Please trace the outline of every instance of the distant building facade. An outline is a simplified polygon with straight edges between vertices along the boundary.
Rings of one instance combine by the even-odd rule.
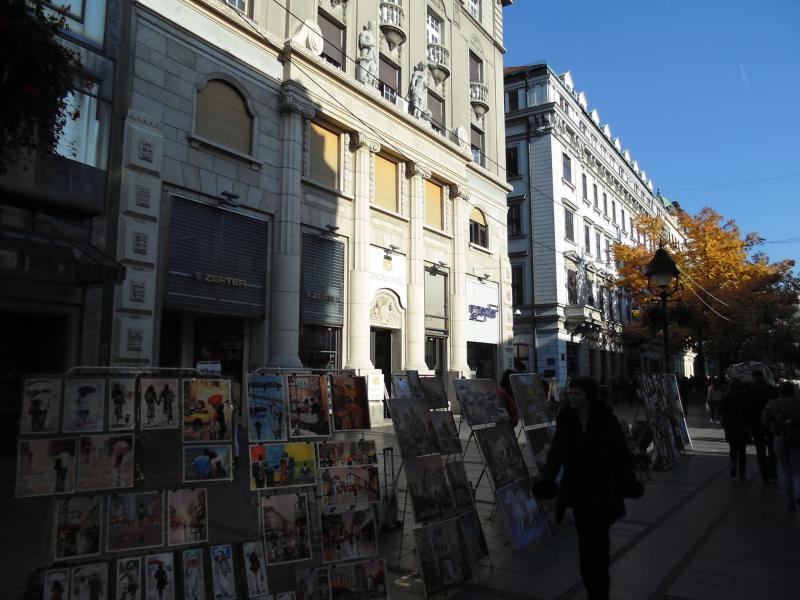
[[[635,214],[644,213],[662,215],[672,240],[682,240],[673,205],[656,192],[649,177],[601,120],[598,111],[589,107],[585,93],[576,91],[570,73],[559,76],[544,64],[505,68],[506,148],[507,178],[513,189],[508,198],[508,249],[512,273],[512,304],[515,312],[513,354],[519,366],[562,381],[577,375],[588,375],[607,383],[635,370],[658,370],[662,361],[658,347],[647,345],[635,356],[623,356],[622,326],[631,320],[631,301],[625,291],[614,286],[617,274],[613,258],[613,244],[644,243],[655,249],[658,240],[648,240],[634,225]],[[677,372],[684,372],[682,360],[678,366]]]

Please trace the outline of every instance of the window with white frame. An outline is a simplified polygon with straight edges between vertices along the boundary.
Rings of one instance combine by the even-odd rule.
[[[616,224],[617,220],[616,205],[616,203],[613,199],[611,203],[612,209],[612,222]]]
[[[107,165],[108,142],[111,112],[109,104],[98,97],[99,85],[95,83],[85,82],[84,89],[70,92],[65,99],[67,106],[65,125],[57,141],[55,151],[60,156],[94,167],[105,170]]]
[[[565,237],[570,241],[575,242],[574,219],[574,213],[569,208],[565,207],[564,210],[564,219]]]
[[[246,0],[226,0],[227,4],[240,11],[241,12],[246,12]]]
[[[599,210],[598,189],[596,184],[593,184],[593,194],[594,208]]]
[[[567,269],[566,277],[567,297],[568,304],[578,304],[578,282],[577,271],[571,269]]]
[[[582,199],[587,202],[588,196],[588,185],[587,178],[586,173],[582,174]]]
[[[426,30],[427,32],[427,43],[441,45],[443,44],[443,20],[439,18],[436,14],[429,10],[427,14]]]
[[[476,20],[480,21],[481,17],[481,0],[469,0],[468,4],[468,8],[470,13]]]
[[[607,195],[604,191],[603,196],[603,213],[608,216],[608,210]]]
[[[611,256],[610,239],[606,237],[605,242],[605,262],[607,265],[610,264],[611,260]]]
[[[476,208],[475,207],[472,211],[469,222],[470,230],[470,243],[484,248],[488,248],[488,230],[486,218],[482,211]]]

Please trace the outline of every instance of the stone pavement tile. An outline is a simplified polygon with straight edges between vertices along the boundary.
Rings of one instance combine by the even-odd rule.
[[[732,585],[735,579],[733,576],[698,571],[691,569],[686,569],[681,574],[681,578],[703,584],[708,584],[723,587]]]
[[[735,590],[729,586],[719,586],[708,583],[703,583],[687,579],[683,577],[679,577],[668,589],[668,595],[688,600],[756,600],[749,591],[739,590]]]
[[[787,578],[783,578],[780,582],[766,581],[759,577],[758,579],[740,578],[735,579],[733,586],[734,589],[748,591],[754,593],[764,593],[769,595],[774,598],[788,598],[795,594],[795,599],[800,595],[800,591],[789,583],[791,575]],[[797,570],[797,564],[794,569]]]
[[[716,559],[697,557],[690,561],[689,566],[693,571],[697,571],[732,577],[746,573],[749,569],[750,563],[745,561],[725,559]]]

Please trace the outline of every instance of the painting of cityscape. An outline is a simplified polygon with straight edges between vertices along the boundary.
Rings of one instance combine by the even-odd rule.
[[[331,562],[369,557],[377,554],[377,533],[373,510],[369,505],[362,505],[352,510],[328,514],[321,514],[322,543],[323,562]]]
[[[250,480],[252,490],[265,489],[276,489],[292,487],[317,485],[317,473],[313,444],[306,442],[290,442],[286,443],[250,446]]]
[[[331,375],[331,381],[334,431],[363,430],[370,430],[369,407],[366,376]]]
[[[77,440],[73,438],[57,438],[55,439],[21,439],[18,443],[16,490],[16,497],[26,497],[73,493],[76,485],[76,466]]]
[[[86,491],[125,488],[133,486],[134,474],[134,434],[100,434],[102,435],[80,436],[79,441],[77,484],[78,491]]]
[[[525,432],[528,441],[528,445],[531,450],[533,457],[533,463],[535,467],[536,475],[542,472],[546,463],[547,455],[552,444],[553,438],[555,434],[555,425],[547,425],[547,426],[530,429]]]
[[[420,570],[423,576],[423,581],[426,597],[439,593],[463,583],[472,577],[468,554],[465,550],[459,529],[457,519],[451,519],[414,529],[414,536]]]
[[[296,573],[296,600],[328,600],[331,596],[331,588],[329,568],[314,568],[310,569],[298,570]]]
[[[456,506],[447,479],[440,454],[415,458],[409,458],[404,461],[406,479],[411,496],[416,522],[421,523],[446,517],[456,513]]]
[[[509,423],[500,423],[495,426],[481,429],[475,431],[476,438],[493,483],[495,491],[521,478],[528,476],[528,472],[513,430]]]
[[[311,559],[310,527],[307,498],[306,494],[291,494],[275,496],[268,496],[262,494],[260,498],[260,515],[266,552],[266,560],[268,565],[272,565],[296,562]]]
[[[287,379],[289,395],[290,437],[294,439],[304,438],[327,437],[331,435],[329,412],[328,387],[326,377],[318,375],[289,375]]]
[[[464,464],[461,460],[456,460],[446,463],[445,468],[447,479],[457,511],[470,510],[474,509],[474,503],[471,485],[468,479]]]
[[[524,427],[530,427],[555,421],[554,407],[549,404],[547,394],[540,376],[536,373],[512,374],[510,379],[514,396],[520,417]]]
[[[458,432],[452,412],[448,410],[432,410],[429,414],[438,438],[441,453],[446,455],[453,454],[461,454],[462,447]]]
[[[388,399],[391,416],[401,453],[405,457],[418,456],[440,452],[439,440],[431,416],[431,411],[416,399]]]
[[[128,379],[113,379],[109,380],[108,408],[109,422],[109,429],[115,431],[120,430],[129,430],[134,428],[135,422],[135,379],[132,378]]]
[[[55,377],[35,377],[26,379],[23,386],[23,394],[20,425],[20,434],[30,434],[57,433],[60,425],[62,385],[62,379]]]
[[[461,406],[462,414],[470,426],[475,426],[509,421],[510,417],[497,392],[497,386],[493,379],[454,379],[453,383],[457,398]]]
[[[333,565],[330,572],[332,600],[388,600],[388,589],[386,581],[386,567],[384,559],[373,559],[371,560]]]
[[[336,467],[322,470],[321,475],[322,492],[320,501],[323,508],[352,507],[359,504],[365,504],[380,501],[380,489],[377,466],[364,466],[362,467]]]
[[[525,548],[536,539],[546,534],[546,522],[541,512],[537,501],[532,494],[530,478],[523,478],[497,490],[497,495],[500,511],[515,550],[519,551]]]
[[[283,376],[278,374],[248,374],[247,381],[248,416],[248,425],[249,441],[254,442],[275,442],[287,440],[286,415],[286,402]]]
[[[319,459],[319,465],[322,469],[326,468],[350,466],[363,466],[377,464],[377,454],[374,440],[362,440],[360,441],[322,442],[317,442],[317,448]]]
[[[207,501],[206,488],[199,489],[172,490],[168,492],[168,518],[167,538],[169,546],[193,543],[208,542]]]
[[[101,544],[102,499],[99,495],[91,497],[77,497],[57,500],[55,511],[55,522],[52,547],[54,561],[100,555]]]
[[[459,516],[457,520],[458,528],[461,534],[464,551],[470,563],[476,562],[489,554],[485,538],[477,511],[472,510]]]
[[[433,409],[442,408],[449,408],[444,382],[441,377],[435,376],[433,377],[420,377],[419,381],[421,389],[429,407]]]

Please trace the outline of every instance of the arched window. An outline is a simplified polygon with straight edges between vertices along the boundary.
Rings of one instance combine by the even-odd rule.
[[[250,155],[252,151],[252,139],[253,119],[248,108],[246,100],[234,86],[220,79],[211,79],[197,94],[195,124],[195,131],[197,135],[236,151]]]
[[[483,213],[479,209],[474,208],[470,216],[470,243],[486,248],[488,248],[488,232],[486,219]]]

